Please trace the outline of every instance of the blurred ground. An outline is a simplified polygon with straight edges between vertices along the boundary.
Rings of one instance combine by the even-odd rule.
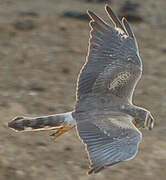
[[[19,0],[15,1],[9,0],[4,1],[0,0],[0,118],[0,180],[80,180],[108,179],[125,180],[165,180],[166,174],[165,168],[166,166],[166,82],[166,12],[165,14],[166,0],[153,1],[149,0],[139,0],[140,6],[139,12],[143,18],[144,22],[131,24],[135,33],[139,44],[141,56],[143,60],[144,68],[143,76],[137,87],[134,97],[135,104],[145,107],[152,111],[156,121],[154,130],[150,132],[143,131],[143,140],[140,146],[138,155],[135,159],[110,168],[97,175],[87,176],[88,164],[87,156],[83,145],[77,137],[75,131],[69,133],[58,139],[54,142],[49,136],[49,132],[24,133],[16,133],[7,128],[7,122],[17,115],[32,116],[43,115],[64,112],[70,110],[74,107],[76,82],[77,76],[81,67],[84,63],[87,50],[87,46],[89,35],[88,21],[83,21],[61,17],[60,14],[65,10],[79,10],[84,13],[87,9],[91,9],[103,17],[106,17],[104,10],[104,4],[100,3],[89,3],[83,0],[40,0],[36,1],[32,0]],[[110,4],[117,13],[122,1],[113,0]],[[27,16],[25,12],[35,12]],[[25,26],[21,24],[28,21]]]

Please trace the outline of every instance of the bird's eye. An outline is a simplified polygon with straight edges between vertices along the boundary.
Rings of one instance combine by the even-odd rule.
[[[130,56],[129,58],[128,56],[127,61],[132,62],[132,58]]]

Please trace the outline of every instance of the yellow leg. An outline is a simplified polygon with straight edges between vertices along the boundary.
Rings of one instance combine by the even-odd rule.
[[[63,134],[67,132],[75,127],[75,124],[74,126],[64,125],[60,127],[60,129],[59,127],[55,133],[54,133],[50,135],[55,137],[55,139]]]

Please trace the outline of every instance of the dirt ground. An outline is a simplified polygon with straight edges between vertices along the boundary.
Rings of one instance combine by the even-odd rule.
[[[69,111],[73,109],[75,102],[75,92],[77,76],[81,67],[84,63],[86,54],[89,35],[89,30],[88,21],[65,18],[60,15],[65,10],[77,10],[84,12],[88,9],[93,10],[101,16],[106,17],[104,10],[104,3],[89,3],[84,0],[15,0],[0,0],[0,118],[0,180],[98,180],[102,179],[131,180],[165,180],[166,176],[166,67],[166,14],[165,10],[166,4],[166,0],[139,0],[140,5],[139,12],[143,18],[143,22],[139,23],[131,23],[137,38],[144,67],[144,70],[142,78],[138,85],[134,95],[134,103],[150,110],[156,119],[154,131],[149,131],[143,130],[143,140],[140,145],[139,152],[135,159],[115,166],[107,169],[96,175],[86,176],[88,168],[88,161],[84,146],[78,138],[75,130],[66,134],[55,141],[48,136],[52,132],[37,132],[17,133],[7,128],[7,123],[17,115],[32,116],[44,115]],[[111,0],[111,6],[117,13],[123,1],[117,0]],[[20,23],[29,21],[29,26],[24,29]],[[36,12],[28,15],[24,12]]]

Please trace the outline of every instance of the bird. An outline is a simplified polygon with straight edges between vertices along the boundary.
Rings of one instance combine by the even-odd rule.
[[[8,123],[8,127],[18,132],[27,131],[48,130],[52,130],[55,132],[51,135],[56,138],[76,127],[80,140],[84,143],[90,162],[90,169],[88,174],[97,173],[106,168],[112,166],[121,162],[133,159],[137,154],[139,145],[142,139],[142,134],[140,129],[145,128],[151,131],[154,125],[154,119],[150,111],[132,104],[133,94],[136,86],[142,75],[142,61],[140,55],[136,38],[132,29],[125,17],[120,20],[111,8],[106,3],[105,8],[106,12],[113,24],[106,23],[106,22],[93,12],[89,10],[87,12],[91,20],[89,24],[90,26],[90,34],[88,50],[85,63],[81,69],[77,80],[76,97],[76,103],[73,111],[45,116],[33,117],[17,117]]]

